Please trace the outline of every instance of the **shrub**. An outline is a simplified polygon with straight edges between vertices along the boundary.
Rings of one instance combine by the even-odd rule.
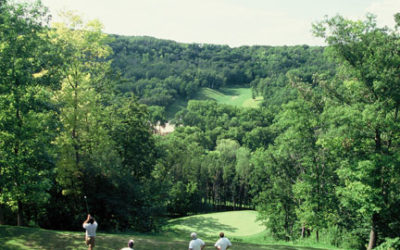
[[[384,242],[377,247],[376,250],[393,250],[400,249],[400,238],[398,237],[394,238],[386,238]]]

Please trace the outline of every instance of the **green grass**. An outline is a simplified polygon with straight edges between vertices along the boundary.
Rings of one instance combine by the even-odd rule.
[[[194,99],[199,100],[214,100],[219,103],[231,105],[239,107],[258,107],[262,100],[262,97],[258,97],[253,100],[252,95],[251,88],[243,88],[239,87],[237,88],[221,88],[217,90],[208,88],[201,88],[198,93],[194,97]]]
[[[263,232],[265,229],[260,223],[256,222],[257,212],[255,211],[235,211],[231,212],[224,212],[190,216],[172,220],[170,222],[169,230],[178,230],[188,234],[193,231],[204,237],[216,237],[222,231],[228,236],[233,237],[254,235]]]
[[[192,216],[170,220],[169,226],[166,226],[163,232],[156,234],[122,233],[118,234],[102,233],[98,233],[96,240],[96,245],[95,249],[119,249],[125,246],[129,239],[135,239],[135,250],[151,250],[155,249],[164,250],[187,249],[190,238],[190,232],[196,231],[201,238],[210,246],[205,249],[210,249],[218,238],[218,232],[223,231],[233,244],[232,249],[239,250],[275,250],[305,250],[328,249],[324,247],[318,248],[294,246],[284,242],[278,242],[274,241],[270,238],[266,238],[264,229],[259,223],[255,221],[256,216],[256,212],[252,211],[235,211]],[[79,232],[59,231],[47,230],[36,228],[32,228],[9,226],[0,226],[0,246],[1,250],[33,249],[87,249],[84,243],[84,231]]]
[[[217,90],[208,88],[200,88],[199,90],[193,98],[195,100],[213,100],[219,103],[240,107],[257,108],[262,103],[263,98],[259,96],[254,99],[253,100],[252,95],[251,88],[236,87],[234,88],[221,88]],[[181,110],[187,106],[188,101],[183,99],[184,98],[179,98],[171,105],[167,108],[166,113],[167,118],[170,119],[174,118],[175,113]]]

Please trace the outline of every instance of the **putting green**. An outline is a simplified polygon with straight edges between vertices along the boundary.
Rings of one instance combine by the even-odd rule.
[[[238,211],[214,213],[191,216],[170,220],[169,224],[172,229],[183,231],[187,233],[196,232],[200,235],[207,236],[214,236],[218,235],[220,231],[224,232],[227,237],[234,236],[248,236],[257,234],[263,232],[265,229],[260,223],[256,221],[257,213],[256,211],[244,210],[246,211]]]

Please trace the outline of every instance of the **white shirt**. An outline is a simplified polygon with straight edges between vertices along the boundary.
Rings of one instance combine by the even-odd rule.
[[[86,229],[86,236],[91,237],[95,237],[96,235],[96,230],[98,225],[96,221],[94,222],[92,223],[94,224],[86,223],[83,225],[83,228]]]
[[[224,237],[222,238],[221,238],[216,242],[214,246],[216,246],[214,247],[220,246],[221,250],[226,250],[228,246],[232,246],[232,245],[228,238]]]
[[[205,245],[204,241],[200,240],[202,239],[196,238],[198,239],[191,240],[189,244],[189,249],[194,250],[201,250],[201,247]]]

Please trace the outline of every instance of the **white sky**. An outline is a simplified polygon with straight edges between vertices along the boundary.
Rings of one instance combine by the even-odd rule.
[[[53,20],[57,20],[57,14],[61,10],[75,10],[87,20],[98,18],[104,25],[104,32],[123,35],[148,36],[188,43],[201,43],[224,44],[234,47],[242,45],[294,45],[298,44],[323,45],[323,40],[312,37],[311,28],[312,22],[322,20],[325,15],[332,16],[340,14],[348,18],[362,19],[368,11],[378,15],[378,25],[394,27],[393,15],[400,11],[400,0],[42,0],[43,4],[48,7],[53,15]]]

